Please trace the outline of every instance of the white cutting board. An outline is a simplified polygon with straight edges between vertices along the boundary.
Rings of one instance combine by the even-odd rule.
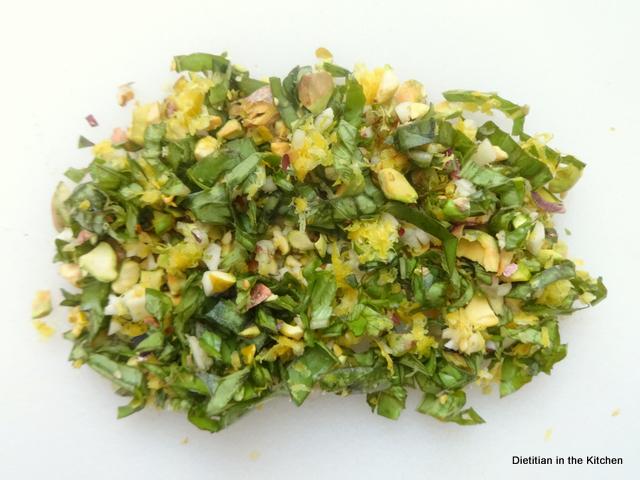
[[[98,479],[390,478],[536,478],[639,479],[640,387],[639,249],[638,204],[640,170],[639,71],[639,2],[371,1],[226,2],[182,1],[37,2],[24,0],[5,8],[0,36],[2,71],[0,81],[1,183],[0,246],[3,313],[0,334],[0,479]],[[124,126],[129,114],[115,104],[116,86],[133,80],[140,98],[151,100],[172,77],[168,69],[173,54],[228,50],[233,61],[250,68],[256,76],[285,75],[293,65],[315,62],[313,51],[321,45],[332,50],[337,63],[350,67],[359,60],[373,66],[391,63],[400,77],[421,79],[434,99],[451,87],[498,91],[509,100],[531,104],[528,131],[555,133],[552,145],[589,163],[582,180],[566,199],[567,213],[558,221],[574,233],[567,240],[574,256],[585,260],[588,271],[603,275],[611,293],[605,303],[562,322],[563,339],[569,342],[569,355],[549,377],[541,375],[514,395],[502,400],[471,390],[470,401],[488,423],[468,428],[438,422],[413,411],[419,397],[413,394],[399,422],[371,415],[363,397],[316,396],[297,409],[286,398],[276,399],[219,435],[197,431],[179,414],[149,410],[118,422],[115,408],[125,401],[112,393],[110,385],[87,368],[75,370],[65,361],[70,346],[60,338],[41,342],[28,319],[34,290],[62,286],[50,261],[53,252],[48,203],[54,186],[67,166],[89,162],[89,152],[75,150],[79,133],[95,140],[108,136],[113,126]],[[513,456],[622,456],[623,466],[512,466]],[[83,118],[92,112],[101,125],[91,130]],[[51,320],[61,333],[64,323],[60,308]]]

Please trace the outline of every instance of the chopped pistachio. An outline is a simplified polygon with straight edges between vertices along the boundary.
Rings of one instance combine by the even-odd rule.
[[[59,182],[52,198],[51,206],[53,223],[56,230],[60,232],[66,227],[67,227],[70,221],[70,213],[65,203],[71,194],[71,191],[67,185],[63,182]]]
[[[216,134],[218,139],[231,139],[240,137],[243,133],[243,128],[239,121],[234,119],[228,121],[220,128]]]
[[[378,179],[384,195],[389,199],[399,201],[405,203],[414,203],[417,201],[418,195],[416,191],[407,180],[403,174],[392,168],[383,168],[378,173]]]
[[[157,270],[148,271],[144,270],[140,272],[140,284],[145,288],[149,288],[153,289],[160,290],[165,283],[165,271],[162,269],[155,269]]]
[[[32,319],[38,319],[47,316],[52,310],[51,297],[51,293],[47,289],[42,291],[38,291],[32,303]]]
[[[110,282],[116,279],[118,275],[117,266],[117,257],[115,252],[108,242],[101,242],[92,250],[79,258],[79,267],[84,270],[98,280],[104,282]]]
[[[135,95],[133,90],[131,87],[131,83],[127,83],[119,86],[117,95],[118,105],[122,107],[126,105],[129,101],[133,100]]]
[[[327,250],[327,240],[325,235],[321,233],[318,239],[314,244],[316,250],[321,257],[325,257]]]
[[[202,285],[206,296],[215,295],[224,292],[236,284],[236,277],[229,273],[221,271],[208,271],[203,274],[202,281]]]
[[[237,334],[240,336],[246,338],[254,338],[258,336],[261,333],[259,328],[257,326],[253,325],[251,326],[246,328]]]
[[[324,110],[334,90],[334,81],[330,74],[324,71],[320,71],[304,75],[298,81],[298,96],[301,104],[314,114],[318,114]]]
[[[296,325],[291,325],[285,322],[278,322],[278,329],[281,334],[293,339],[298,340],[302,338],[304,331],[300,326]]]
[[[122,264],[117,278],[111,285],[112,290],[117,294],[122,294],[138,283],[140,276],[140,267],[138,262],[131,260],[125,260]]]
[[[70,263],[68,264],[64,263],[59,268],[59,272],[60,276],[66,280],[72,285],[77,287],[82,277],[82,272],[80,266],[76,264]]]
[[[219,148],[219,143],[215,137],[207,136],[200,139],[196,144],[194,151],[194,154],[197,161],[212,154]]]

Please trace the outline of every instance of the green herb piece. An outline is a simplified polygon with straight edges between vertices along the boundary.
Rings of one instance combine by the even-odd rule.
[[[211,399],[207,405],[206,409],[207,415],[216,415],[221,413],[229,403],[235,394],[242,385],[250,371],[246,368],[226,376],[221,379],[212,395]]]
[[[462,425],[473,425],[485,422],[472,408],[463,409],[466,402],[466,394],[462,391],[456,391],[450,394],[442,394],[440,397],[433,394],[425,394],[424,399],[418,408],[418,412],[430,415],[440,420],[453,422]]]
[[[122,364],[116,362],[104,355],[96,354],[90,354],[87,362],[90,367],[115,384],[128,392],[132,393],[142,386],[143,378],[142,374],[139,369]]]
[[[227,300],[222,300],[213,307],[210,311],[205,314],[205,318],[214,323],[235,333],[239,333],[246,322],[246,317],[238,311],[238,309],[234,302]]]
[[[162,292],[147,287],[145,297],[146,303],[145,307],[148,312],[159,321],[162,321],[172,309],[173,305],[171,301],[171,298]]]
[[[326,328],[329,324],[332,311],[331,306],[335,297],[337,289],[334,275],[330,272],[317,272],[314,276],[309,286],[310,296],[309,306],[310,316],[310,328],[315,329]]]
[[[335,359],[323,349],[318,346],[308,350],[299,358],[290,364],[287,369],[287,385],[292,399],[296,405],[301,405],[310,393],[313,386],[319,376],[325,373],[335,365]]]
[[[91,147],[95,145],[94,143],[85,137],[81,135],[78,139],[77,146],[79,149]]]
[[[414,148],[434,142],[435,134],[435,122],[432,118],[416,121],[400,127],[397,130],[394,139],[397,148],[402,151],[407,151]]]
[[[292,128],[298,117],[295,109],[288,98],[285,96],[280,79],[276,77],[271,77],[269,80],[270,87],[279,112],[287,127]]]
[[[227,69],[229,65],[229,61],[224,56],[205,53],[192,53],[194,54],[184,55],[174,57],[175,69],[179,72],[185,71],[196,72],[205,72],[210,71],[214,72],[219,71],[223,71]]]

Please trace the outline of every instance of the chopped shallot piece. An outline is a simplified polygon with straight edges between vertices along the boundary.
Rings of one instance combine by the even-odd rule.
[[[90,114],[85,117],[85,118],[88,123],[91,127],[95,127],[98,126],[98,123],[94,116],[91,114]]]
[[[83,229],[78,234],[76,238],[76,244],[81,245],[92,238],[95,235],[91,232]]]
[[[517,270],[518,268],[517,264],[513,263],[511,263],[506,266],[505,267],[502,274],[505,277],[509,277],[514,274]]]
[[[537,192],[532,192],[532,197],[538,207],[545,211],[555,213],[564,213],[566,208],[560,203],[556,203],[550,202],[546,200]]]
[[[463,224],[457,224],[452,228],[451,232],[454,236],[459,238],[462,236],[465,225]]]

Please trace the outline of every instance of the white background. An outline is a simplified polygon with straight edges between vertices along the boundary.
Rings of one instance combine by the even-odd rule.
[[[639,2],[633,2],[381,1],[184,1],[37,2],[21,0],[3,8],[0,32],[1,84],[0,251],[2,306],[0,337],[0,479],[22,479],[237,478],[427,478],[468,476],[474,478],[640,478],[639,360],[640,356],[638,209],[640,149]],[[30,322],[30,304],[35,290],[62,286],[50,261],[53,251],[48,199],[66,167],[89,162],[89,152],[75,150],[78,133],[95,140],[108,136],[113,126],[124,126],[129,114],[115,104],[115,86],[133,80],[142,100],[151,100],[172,77],[168,70],[172,55],[197,51],[229,51],[233,60],[251,69],[257,76],[286,74],[292,65],[314,62],[315,47],[328,47],[345,67],[362,60],[371,66],[391,63],[401,78],[423,80],[433,99],[450,87],[498,91],[507,98],[532,105],[528,131],[555,133],[552,145],[589,163],[583,178],[566,200],[568,212],[558,221],[574,233],[567,240],[575,257],[584,259],[590,272],[603,275],[611,293],[605,303],[562,322],[562,334],[570,346],[568,358],[556,367],[551,377],[541,375],[519,392],[503,400],[473,390],[469,398],[488,424],[468,428],[439,423],[414,411],[418,396],[410,396],[407,410],[396,423],[370,414],[363,398],[316,397],[297,409],[286,399],[276,400],[215,436],[196,430],[179,414],[149,410],[117,422],[115,408],[125,401],[112,394],[110,385],[87,368],[75,370],[65,361],[70,346],[58,336],[64,328],[62,308],[51,318],[59,334],[47,343],[39,339]],[[512,466],[511,455],[610,455],[624,458],[624,466]],[[91,130],[83,119],[92,112],[101,126]]]

